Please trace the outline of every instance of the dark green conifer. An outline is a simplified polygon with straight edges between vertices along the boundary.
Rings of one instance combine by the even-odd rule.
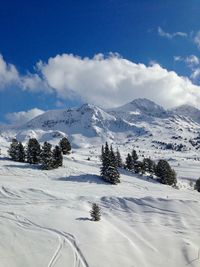
[[[52,150],[51,151],[52,145],[50,143],[46,142],[45,141],[42,147],[41,155],[40,156],[41,168],[47,170],[53,169],[54,167],[54,163],[53,159]]]
[[[99,211],[101,211],[99,206],[95,203],[93,203],[92,206],[92,208],[90,212],[91,217],[93,221],[100,221],[101,217],[101,212]]]
[[[8,150],[8,153],[12,160],[17,161],[18,159],[18,149],[19,141],[18,143],[17,139],[13,138],[12,140],[12,144],[11,142],[10,146]]]
[[[117,147],[116,156],[116,161],[117,167],[121,168],[123,165],[123,164],[122,160],[121,155],[118,148]]]
[[[176,185],[177,182],[176,175],[175,171],[174,171],[166,160],[159,160],[158,164],[156,165],[155,172],[156,176],[160,178],[160,182],[164,184],[171,185]]]
[[[59,145],[63,154],[63,155],[70,154],[71,149],[71,145],[69,141],[66,137],[63,137],[60,141]]]
[[[126,158],[125,165],[125,166],[129,171],[130,169],[130,171],[134,169],[134,164],[132,156],[131,156],[129,152]]]
[[[27,162],[31,164],[35,164],[39,163],[40,159],[40,155],[41,151],[40,145],[36,138],[32,138],[30,139],[29,140],[27,146],[26,152]]]
[[[63,165],[63,158],[61,148],[59,146],[55,146],[55,148],[54,148],[52,153],[53,161],[53,167],[56,168],[57,168]]]

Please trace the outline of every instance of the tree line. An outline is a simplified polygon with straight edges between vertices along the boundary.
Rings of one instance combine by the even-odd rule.
[[[65,137],[60,140],[59,145],[57,145],[53,148],[51,144],[47,142],[44,142],[42,146],[40,144],[36,138],[30,138],[25,146],[20,142],[16,139],[13,139],[10,146],[8,150],[8,153],[12,160],[19,162],[26,162],[32,164],[40,164],[42,169],[48,170],[58,168],[58,167],[63,165],[63,155],[69,154],[71,150],[71,145],[69,141],[66,137]]]
[[[100,171],[102,178],[107,182],[112,184],[116,184],[120,183],[120,177],[119,168],[123,168],[128,170],[137,174],[142,174],[140,175],[149,174],[153,179],[154,174],[160,182],[164,184],[175,186],[177,182],[176,175],[175,171],[171,167],[169,163],[165,160],[161,159],[156,163],[149,158],[145,158],[141,161],[140,161],[136,151],[133,148],[132,153],[128,153],[124,164],[119,150],[118,148],[114,153],[112,145],[111,144],[110,148],[107,142],[102,146],[101,155],[101,161],[102,163]]]

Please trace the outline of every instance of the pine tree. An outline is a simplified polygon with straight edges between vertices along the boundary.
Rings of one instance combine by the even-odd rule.
[[[154,161],[153,161],[149,158],[144,158],[143,160],[143,164],[144,172],[147,172],[151,175],[153,175],[155,171],[155,165]]]
[[[142,175],[145,173],[143,162],[139,161],[136,161],[134,165],[134,169],[135,173],[139,174],[143,174]]]
[[[128,170],[133,170],[134,166],[134,163],[131,155],[130,154],[129,152],[126,158],[126,161],[125,165]]]
[[[53,169],[54,168],[54,164],[52,152],[51,150],[52,146],[50,143],[46,142],[45,141],[42,147],[41,155],[40,156],[41,168],[47,170]]]
[[[132,154],[133,163],[135,164],[137,162],[138,158],[137,152],[133,149]]]
[[[17,146],[17,161],[21,162],[25,162],[25,150],[23,145],[20,141]]]
[[[123,165],[123,164],[122,160],[121,155],[118,148],[117,147],[116,156],[116,161],[117,167],[121,168]]]
[[[102,164],[100,172],[103,177],[106,170],[107,170],[110,165],[110,152],[109,147],[107,142],[106,142],[103,154],[102,153],[101,158]]]
[[[71,145],[69,141],[66,137],[63,137],[60,141],[59,145],[63,154],[63,155],[70,154],[71,149]]]
[[[200,191],[200,178],[198,179],[197,179],[195,184],[194,189],[198,191],[199,193]]]
[[[92,206],[92,210],[90,212],[91,217],[93,221],[100,221],[101,217],[101,212],[99,211],[101,211],[99,206],[95,203],[93,203]]]
[[[17,139],[13,138],[15,139],[12,139],[12,143],[10,144],[10,148],[8,149],[8,153],[12,160],[17,161],[18,159],[18,149],[19,141],[18,143]]]
[[[166,160],[159,160],[159,161],[155,169],[155,172],[156,176],[160,178],[160,182],[164,184],[171,185],[176,185],[177,181],[176,179],[176,175],[175,171],[174,171]]]
[[[31,164],[35,164],[39,163],[40,159],[40,155],[41,151],[40,145],[36,138],[33,138],[29,139],[27,146],[26,154],[27,158],[27,162]]]
[[[53,155],[52,154],[53,160],[53,166],[54,168],[58,168],[58,167],[63,165],[63,158],[61,148],[59,146],[55,146],[55,148],[54,148],[52,153]]]
[[[117,167],[117,163],[115,154],[113,150],[112,145],[110,147],[110,153],[109,151],[110,156],[109,154],[110,158],[110,165],[114,167]]]
[[[104,180],[110,183],[115,185],[119,183],[120,183],[120,175],[116,167],[112,166],[109,166],[105,172],[104,175]]]
[[[120,175],[117,169],[115,155],[112,149],[112,146],[109,150],[109,148],[107,141],[103,150],[102,148],[102,152],[103,154],[101,156],[102,165],[100,171],[101,175],[105,181],[106,181],[112,184],[116,184],[120,182]]]

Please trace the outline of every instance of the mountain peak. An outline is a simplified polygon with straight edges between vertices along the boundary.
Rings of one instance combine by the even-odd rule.
[[[130,115],[144,116],[161,117],[166,117],[168,113],[167,112],[163,107],[159,105],[148,99],[144,98],[138,98],[124,105],[112,110],[113,111],[117,112],[121,112],[126,113]]]

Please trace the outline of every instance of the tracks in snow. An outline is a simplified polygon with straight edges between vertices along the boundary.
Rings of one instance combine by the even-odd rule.
[[[66,232],[60,231],[56,229],[39,225],[39,224],[35,223],[28,219],[20,215],[17,215],[13,213],[8,213],[11,217],[4,216],[0,216],[2,218],[10,220],[16,222],[17,225],[22,228],[28,230],[44,231],[54,235],[57,236],[59,242],[57,247],[48,264],[47,267],[52,267],[56,266],[56,264],[62,253],[64,252],[65,246],[67,243],[71,248],[73,253],[74,259],[73,267],[89,267],[89,265],[86,260],[79,247],[77,244],[75,237],[71,234]],[[67,262],[66,265],[67,267]]]

